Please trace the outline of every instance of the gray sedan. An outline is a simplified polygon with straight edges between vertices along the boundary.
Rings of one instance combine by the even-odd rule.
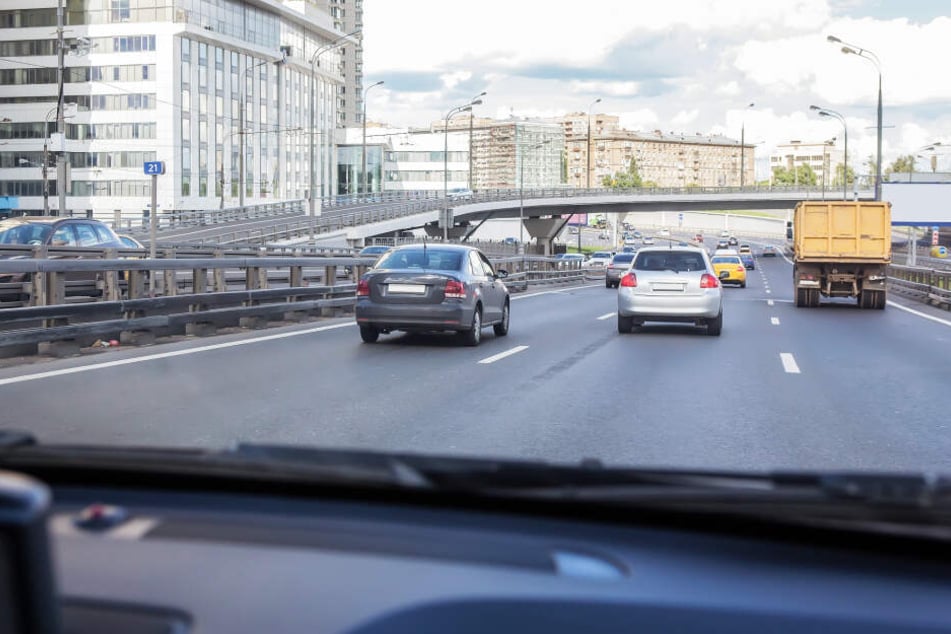
[[[378,261],[374,269],[364,274],[358,282],[355,313],[362,340],[367,343],[374,343],[380,335],[396,331],[418,332],[439,331],[456,331],[466,345],[478,346],[484,326],[492,325],[497,336],[506,336],[509,328],[510,306],[509,292],[502,280],[508,274],[503,270],[496,271],[485,255],[475,248],[457,245],[409,245],[393,249]]]
[[[629,268],[635,256],[635,253],[619,253],[614,256],[612,260],[605,269],[605,286],[608,288],[617,287],[621,277]]]
[[[692,323],[706,328],[707,335],[719,336],[722,328],[722,288],[707,254],[704,250],[693,247],[655,247],[640,250],[636,256],[630,270],[621,277],[618,295],[618,332],[627,333],[649,321]]]

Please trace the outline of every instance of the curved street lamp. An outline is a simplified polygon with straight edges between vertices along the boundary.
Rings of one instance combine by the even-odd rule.
[[[817,111],[820,116],[831,117],[838,119],[842,123],[844,132],[844,150],[843,173],[843,201],[848,199],[847,191],[848,185],[848,140],[847,125],[844,116],[837,112],[829,109],[820,107],[815,105],[811,105],[809,110]]]
[[[744,108],[744,116],[741,122],[741,137],[740,170],[740,187],[742,188],[745,183],[745,110],[752,109],[755,105],[755,103],[751,102]],[[755,164],[755,157],[754,162]]]
[[[845,54],[853,54],[869,61],[875,66],[878,74],[877,128],[877,144],[875,190],[875,200],[881,200],[882,174],[882,141],[883,119],[882,82],[882,73],[880,60],[874,53],[866,49],[844,42],[839,38],[829,34],[826,41],[842,45],[841,51]]]
[[[384,80],[380,80],[364,89],[362,107],[362,173],[363,193],[368,194],[367,154],[366,137],[366,115],[367,93],[373,88],[384,84]]]
[[[471,112],[473,106],[481,105],[482,101],[480,97],[476,97],[464,105],[452,108],[447,113],[444,119],[444,183],[443,200],[444,204],[443,233],[443,240],[448,242],[449,216],[448,185],[448,143],[449,121],[453,116],[462,112]]]
[[[469,164],[469,169],[468,188],[473,191],[473,142],[473,128],[474,114],[470,109],[469,124],[469,140],[468,144]],[[485,91],[474,97],[472,101],[479,99],[488,93]]]

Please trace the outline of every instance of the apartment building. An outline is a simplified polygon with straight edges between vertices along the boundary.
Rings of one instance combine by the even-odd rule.
[[[748,144],[742,147],[739,141],[718,135],[667,133],[657,130],[646,132],[626,130],[620,126],[619,117],[600,113],[572,113],[556,120],[564,127],[566,150],[567,184],[573,187],[600,187],[603,179],[628,170],[632,159],[636,162],[639,174],[644,182],[661,187],[716,186],[739,186],[741,181],[745,184],[753,184],[755,176],[755,146]]]
[[[19,212],[43,213],[45,199],[51,213],[88,215],[110,220],[117,215],[141,215],[151,202],[151,178],[143,173],[143,161],[164,161],[166,173],[158,177],[158,211],[205,209],[308,197],[311,185],[310,143],[314,143],[315,186],[324,194],[332,192],[333,172],[332,131],[335,125],[338,87],[344,85],[338,50],[327,51],[313,83],[309,61],[314,52],[344,36],[330,15],[309,2],[167,0],[87,0],[69,3],[64,18],[63,133],[57,135],[57,0],[8,0],[0,9],[0,196],[15,197]],[[60,154],[69,164],[67,183],[56,182],[56,168],[42,169]],[[65,185],[65,209],[59,209],[58,189]]]
[[[362,125],[363,93],[363,56],[362,37],[358,36],[353,43],[340,48],[340,70],[345,81],[338,87],[337,102],[337,126],[343,128]],[[314,0],[318,7],[330,14],[336,30],[346,33],[362,32],[363,24],[363,0]]]

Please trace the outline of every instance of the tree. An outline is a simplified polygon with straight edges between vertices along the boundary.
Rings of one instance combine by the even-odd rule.
[[[835,172],[835,176],[832,185],[835,186],[842,186],[843,171],[844,165],[840,163],[836,165]],[[855,182],[855,173],[853,168],[849,165],[847,172],[847,183],[851,185]]]
[[[874,176],[877,172],[877,162],[874,155],[869,155],[866,160],[865,164],[868,168],[868,174]]]
[[[910,173],[914,172],[915,167],[915,158],[913,154],[903,155],[896,158],[894,162],[885,169],[883,178],[887,180],[892,173]]]
[[[791,170],[783,167],[773,167],[773,183],[777,185],[817,185],[817,175],[810,165],[806,164],[800,164]]]
[[[614,176],[606,176],[602,178],[602,185],[606,187],[614,188],[618,189],[623,188],[638,188],[643,186],[643,182],[637,168],[636,159],[632,157],[629,164],[627,172],[616,172]]]

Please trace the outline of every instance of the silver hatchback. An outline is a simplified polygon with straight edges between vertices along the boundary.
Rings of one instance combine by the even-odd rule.
[[[704,250],[693,247],[655,247],[640,249],[629,270],[620,278],[618,296],[618,332],[627,333],[647,322],[674,322],[691,323],[705,328],[708,335],[719,336],[722,328],[722,288],[707,254]]]

